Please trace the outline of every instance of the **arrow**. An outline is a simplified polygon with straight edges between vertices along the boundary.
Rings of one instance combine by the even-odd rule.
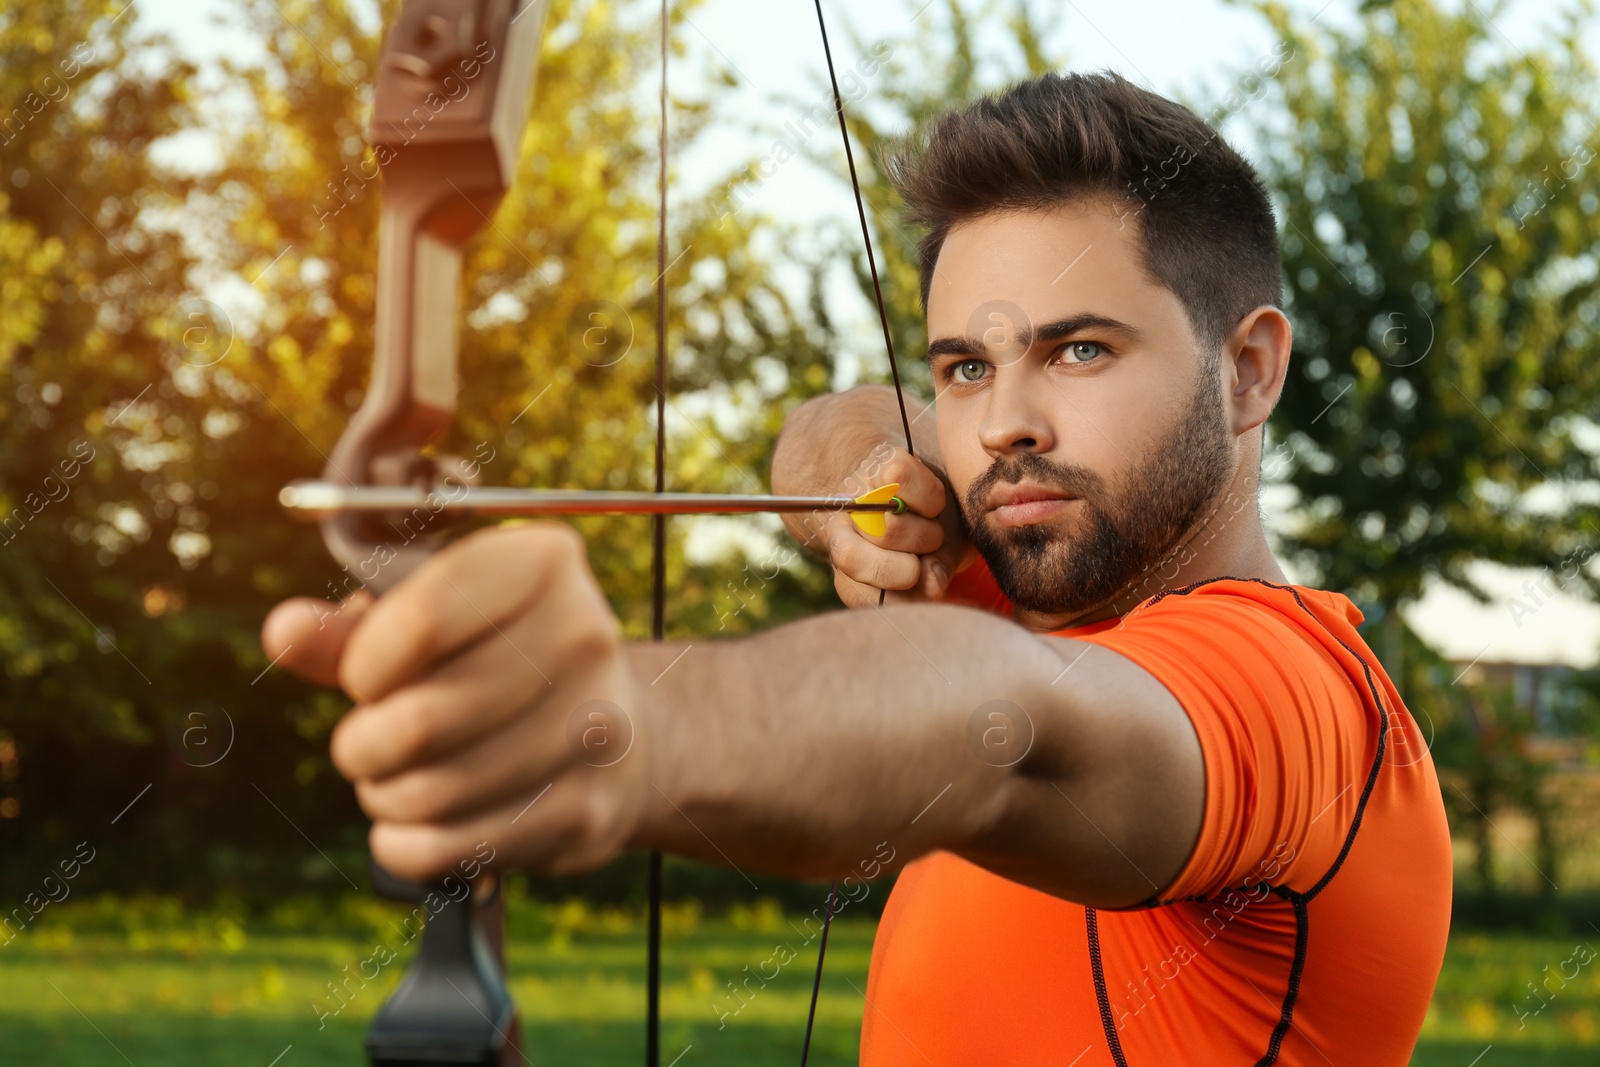
[[[349,511],[425,511],[504,516],[625,514],[706,514],[787,513],[825,510],[848,511],[856,525],[869,535],[882,536],[887,528],[885,515],[903,513],[907,507],[896,494],[900,483],[891,483],[854,498],[839,496],[795,496],[626,491],[553,490],[459,486],[435,490],[405,486],[342,486],[328,481],[299,480],[281,489],[278,502],[296,519],[315,522]]]

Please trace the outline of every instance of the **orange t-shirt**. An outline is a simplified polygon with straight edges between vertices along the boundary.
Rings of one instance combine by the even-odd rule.
[[[1142,906],[1117,910],[1091,909],[1012,882],[946,852],[909,864],[889,898],[873,949],[861,1048],[863,1067],[987,1064],[1086,1067],[1257,1065],[1401,1067],[1409,1060],[1442,963],[1450,917],[1451,851],[1439,787],[1424,737],[1355,627],[1363,616],[1348,599],[1335,593],[1256,580],[1221,579],[1159,594],[1119,618],[1059,632],[1116,651],[1146,669],[1174,694],[1192,721],[1204,755],[1206,801],[1198,842],[1174,882]],[[950,599],[1006,614],[1011,609],[980,562],[953,583]]]

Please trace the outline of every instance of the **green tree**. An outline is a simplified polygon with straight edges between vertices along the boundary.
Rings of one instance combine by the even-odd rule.
[[[1593,252],[1600,198],[1594,68],[1578,40],[1594,5],[1580,0],[1545,44],[1525,52],[1509,46],[1494,27],[1506,5],[1445,10],[1431,0],[1365,3],[1351,28],[1300,22],[1279,2],[1250,3],[1281,37],[1274,90],[1252,115],[1262,169],[1280,207],[1288,310],[1297,330],[1295,359],[1271,426],[1276,445],[1265,458],[1266,475],[1290,485],[1298,496],[1284,548],[1325,584],[1380,608],[1376,647],[1411,702],[1438,730],[1432,746],[1452,824],[1473,841],[1478,889],[1496,892],[1492,820],[1503,809],[1521,809],[1535,820],[1539,891],[1550,906],[1563,842],[1556,830],[1563,802],[1548,761],[1532,743],[1536,721],[1506,693],[1457,686],[1429,667],[1438,657],[1401,637],[1399,611],[1434,576],[1480,597],[1467,568],[1476,560],[1545,568],[1597,590],[1594,576],[1570,564],[1594,552],[1593,507],[1583,503],[1582,487],[1596,475],[1592,430],[1599,373],[1600,288]]]
[[[1582,437],[1595,412],[1600,294],[1592,248],[1600,199],[1594,69],[1578,39],[1593,4],[1581,0],[1548,44],[1527,52],[1508,47],[1492,25],[1506,5],[1446,11],[1430,0],[1367,3],[1349,30],[1298,22],[1279,2],[1251,3],[1290,49],[1255,126],[1262,170],[1280,205],[1288,307],[1296,328],[1296,356],[1271,428],[1281,445],[1265,464],[1297,491],[1296,522],[1285,547],[1330,586],[1392,607],[1414,598],[1430,574],[1474,592],[1466,565],[1482,558],[1513,565],[1554,566],[1591,537],[1579,525],[1586,512],[1571,491],[1595,475],[1593,446]],[[1535,505],[1534,489],[1555,503]]]

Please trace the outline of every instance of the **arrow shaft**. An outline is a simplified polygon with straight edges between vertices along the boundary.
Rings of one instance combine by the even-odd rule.
[[[893,513],[900,507],[895,502],[860,503],[843,496],[795,496],[623,491],[550,490],[459,486],[430,490],[414,487],[374,486],[342,486],[326,481],[300,481],[285,487],[279,495],[280,504],[298,519],[316,521],[349,511],[405,511],[423,509],[430,511],[499,516],[626,514],[707,514],[788,513],[824,510]]]

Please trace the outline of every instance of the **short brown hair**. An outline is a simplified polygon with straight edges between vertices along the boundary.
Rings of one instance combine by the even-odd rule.
[[[1217,346],[1245,314],[1262,305],[1282,305],[1281,254],[1268,192],[1252,167],[1192,111],[1107,71],[1092,73],[1046,74],[941,116],[924,136],[889,159],[887,172],[908,205],[911,220],[929,230],[918,244],[922,304],[926,311],[932,276],[944,240],[954,224],[996,211],[1044,209],[1098,195],[1128,202],[1138,222],[1144,268],[1153,279],[1179,296],[1199,337],[1208,345]]]

